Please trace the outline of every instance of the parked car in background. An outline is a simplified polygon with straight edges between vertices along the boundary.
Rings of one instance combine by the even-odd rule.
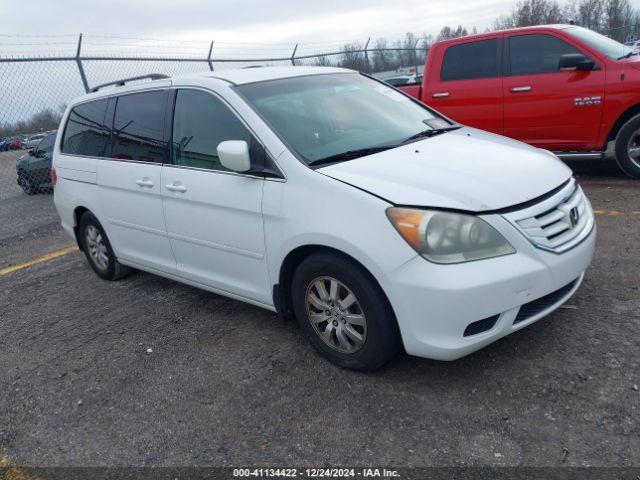
[[[393,86],[399,86],[419,83],[422,79],[421,75],[415,76],[417,75],[402,75],[381,79],[386,83]]]
[[[621,169],[630,176],[640,179],[640,56],[630,47],[587,29],[569,25],[556,25],[519,28],[437,42],[431,48],[426,59],[425,73],[421,86],[398,87],[458,122],[510,137],[557,153],[562,157],[601,157],[611,142],[615,147],[615,158]]]
[[[21,149],[22,139],[22,138],[18,136],[19,137],[14,137],[9,143],[9,149],[12,150],[16,150]]]
[[[26,149],[30,149],[35,147],[44,137],[47,133],[40,133],[29,136],[26,140],[25,145]]]
[[[17,177],[17,182],[27,194],[31,195],[51,188],[51,179],[50,175],[52,163],[52,154],[56,136],[56,131],[45,135],[34,148],[28,151],[28,153],[19,158],[16,163]]]
[[[121,278],[133,267],[240,300],[295,318],[319,353],[341,367],[363,370],[379,368],[403,347],[409,354],[443,360],[454,360],[537,321],[564,303],[579,287],[594,250],[596,229],[590,203],[566,166],[551,153],[469,127],[463,127],[382,82],[350,70],[314,67],[270,67],[210,72],[122,86],[84,96],[71,103],[63,116],[53,161],[54,202],[65,231],[76,240],[96,274],[107,281]]]
[[[20,147],[20,137],[16,136],[12,136],[10,137],[6,137],[0,141],[0,151],[5,151],[19,149]]]

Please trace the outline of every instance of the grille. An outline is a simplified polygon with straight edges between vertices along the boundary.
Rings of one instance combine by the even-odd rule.
[[[514,325],[526,320],[536,315],[560,301],[571,291],[579,280],[579,277],[568,284],[561,288],[542,297],[522,305],[513,323]]]
[[[559,192],[528,208],[505,214],[505,218],[517,227],[536,247],[556,253],[561,253],[570,249],[587,237],[593,228],[594,220],[590,204],[575,180],[571,179]]]

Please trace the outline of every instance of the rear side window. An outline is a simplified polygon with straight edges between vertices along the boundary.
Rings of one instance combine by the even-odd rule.
[[[45,153],[50,153],[53,149],[54,144],[56,136],[55,134],[51,134],[46,136],[38,143],[37,150]]]
[[[85,103],[77,106],[71,110],[64,132],[61,149],[62,153],[97,157],[101,157],[105,156],[110,134],[110,127],[105,117],[107,105],[107,99]]]
[[[491,39],[474,42],[471,42],[452,46],[447,49],[444,56],[442,65],[441,76],[441,81],[480,79],[483,78],[489,78],[501,76],[498,58],[498,49],[499,43],[498,39]]]
[[[511,75],[527,75],[559,72],[559,60],[562,55],[580,53],[577,49],[560,39],[550,35],[537,34],[510,37],[509,54]]]
[[[217,151],[217,147],[221,142],[229,140],[244,140],[251,145],[252,135],[238,118],[223,102],[213,95],[202,91],[194,90],[178,90],[175,104],[173,134],[173,163],[177,165],[221,171],[227,170],[220,162]]]
[[[152,91],[120,96],[117,100],[113,130],[112,157],[117,159],[161,163],[167,161],[167,146],[164,136],[164,119],[167,95],[167,91]]]

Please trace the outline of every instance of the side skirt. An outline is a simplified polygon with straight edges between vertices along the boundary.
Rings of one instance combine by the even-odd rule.
[[[147,266],[140,265],[132,261],[118,259],[119,262],[130,267],[179,282],[185,284],[226,297],[260,307],[273,312],[277,312],[275,306],[267,304],[254,300],[220,289],[215,288],[180,276],[157,270]]]

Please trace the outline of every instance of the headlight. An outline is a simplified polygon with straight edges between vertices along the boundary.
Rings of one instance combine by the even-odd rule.
[[[435,263],[446,264],[459,263],[501,256],[516,252],[504,237],[489,224],[476,216],[439,211],[392,207],[387,210],[387,215],[393,225],[403,238],[422,256]]]

